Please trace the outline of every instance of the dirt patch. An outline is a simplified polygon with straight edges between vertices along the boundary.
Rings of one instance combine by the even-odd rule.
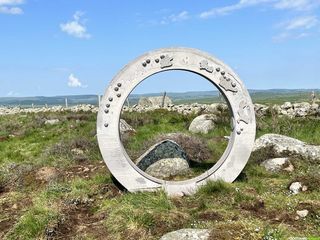
[[[104,197],[109,198],[113,198],[121,195],[122,194],[120,190],[113,184],[107,184],[100,186],[101,190],[100,189],[100,194],[104,195]]]
[[[100,172],[106,174],[110,173],[109,172],[106,166],[103,161],[97,162],[87,161],[85,161],[80,164],[74,165],[66,169],[63,173],[64,176],[68,179],[76,177],[79,177],[87,179],[88,178],[91,176],[95,175]]]
[[[16,220],[10,217],[7,218],[2,220],[0,220],[0,239],[3,239],[5,235],[15,223],[16,221]]]
[[[0,214],[1,212],[0,221],[0,239],[2,239],[5,235],[14,225],[18,220],[23,213],[23,210],[27,208],[32,205],[32,203],[31,199],[27,198],[23,198],[18,200],[19,201],[11,201],[10,198],[9,193],[5,193],[1,196],[0,201]]]
[[[302,230],[306,227],[305,226],[301,221],[297,221],[295,214],[289,212],[284,210],[271,209],[267,209],[262,199],[257,199],[254,201],[241,204],[240,207],[244,216],[253,216],[260,219],[264,221],[267,221],[273,224],[277,224],[284,223],[294,227],[296,229]]]
[[[252,212],[258,213],[264,211],[265,205],[263,200],[261,199],[256,199],[255,201],[251,202],[245,202],[240,205],[240,208],[244,210],[246,210]]]
[[[210,233],[209,240],[214,240],[218,239],[221,240],[240,239],[244,239],[248,240],[255,239],[257,238],[253,235],[257,234],[255,233],[251,230],[246,229],[245,226],[240,223],[230,223],[226,224],[223,224],[215,226],[213,231]]]
[[[55,180],[59,177],[59,172],[56,168],[52,167],[43,167],[36,171],[35,176],[36,180],[43,182],[49,182]]]
[[[211,221],[223,221],[224,219],[223,215],[217,212],[213,211],[205,211],[207,212],[200,213],[198,216],[198,217],[200,220]]]
[[[62,211],[63,215],[59,217],[56,221],[51,222],[46,228],[45,233],[47,239],[73,239],[77,236],[86,237],[91,237],[95,239],[108,239],[108,233],[106,228],[104,225],[105,214],[102,213],[98,214],[93,213],[91,206],[81,204],[76,206],[72,205],[65,205]]]
[[[8,136],[0,136],[0,142],[3,142],[8,140],[9,139]]]

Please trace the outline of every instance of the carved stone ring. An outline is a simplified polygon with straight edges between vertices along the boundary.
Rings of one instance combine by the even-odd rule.
[[[245,166],[249,158],[254,143],[256,128],[255,118],[253,105],[248,92],[239,77],[226,65],[218,59],[198,50],[186,48],[165,48],[146,53],[123,68],[113,79],[106,90],[99,109],[97,123],[97,134],[100,150],[107,166],[115,178],[130,192],[141,191],[150,191],[158,189],[163,189],[170,195],[192,194],[200,186],[204,184],[209,180],[215,181],[219,179],[229,182],[233,182],[241,172]],[[195,73],[203,77],[215,85],[224,96],[231,111],[232,117],[232,131],[228,145],[224,153],[218,161],[213,167],[202,174],[194,178],[182,181],[169,181],[158,179],[149,175],[137,167],[127,154],[120,139],[119,124],[122,107],[126,99],[136,86],[148,77],[157,73],[170,70],[182,70]]]

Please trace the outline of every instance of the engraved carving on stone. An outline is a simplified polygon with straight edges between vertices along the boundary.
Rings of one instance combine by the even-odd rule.
[[[210,67],[207,60],[202,60],[200,63],[200,70],[205,70],[210,73],[212,73],[214,69],[211,65]]]
[[[163,55],[159,58],[161,58],[160,63],[160,65],[162,69],[164,68],[171,67],[173,64],[173,57],[172,57],[168,55]]]
[[[189,57],[186,57],[182,59],[181,63],[184,65],[190,64],[189,63]]]
[[[220,82],[219,84],[224,90],[229,91],[236,93],[238,92],[238,89],[236,87],[237,85],[235,81],[230,78],[225,76],[221,76],[220,78]]]
[[[250,122],[250,108],[248,104],[247,104],[245,100],[241,100],[240,105],[239,103],[239,108],[238,112],[239,118],[238,122],[242,121],[247,124]]]

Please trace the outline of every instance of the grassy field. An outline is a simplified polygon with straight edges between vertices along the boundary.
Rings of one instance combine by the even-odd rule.
[[[182,228],[208,228],[213,230],[209,239],[287,239],[292,236],[313,239],[320,239],[320,165],[300,159],[291,159],[295,169],[293,172],[268,173],[258,164],[263,160],[261,156],[253,156],[240,176],[234,183],[210,182],[194,195],[177,198],[171,198],[161,191],[150,193],[129,193],[117,188],[100,155],[95,134],[96,116],[91,113],[76,113],[67,112],[63,113],[32,114],[5,116],[0,116],[0,239],[158,239],[165,233]],[[123,142],[133,160],[147,147],[146,141],[150,145],[162,134],[176,132],[187,133],[188,125],[194,116],[185,116],[160,110],[152,113],[127,115],[123,116],[137,130],[137,134]],[[257,136],[267,133],[277,133],[295,137],[308,143],[320,145],[320,119],[291,119],[268,116],[257,119]],[[225,142],[218,140],[230,132],[229,122],[221,121],[215,130],[207,135],[196,134],[191,136],[206,143],[204,155],[209,152],[209,161],[215,162],[225,147]],[[308,185],[308,191],[295,195],[289,195],[288,185],[297,179]],[[309,209],[309,215],[303,219],[296,219],[296,210]],[[44,125],[46,119],[60,119],[57,125]],[[43,171],[54,173],[49,180],[41,175]]]

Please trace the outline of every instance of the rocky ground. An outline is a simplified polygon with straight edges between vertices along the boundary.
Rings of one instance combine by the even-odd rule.
[[[124,105],[123,111],[134,112],[144,112],[153,111],[159,109],[164,109],[170,111],[186,114],[214,113],[218,112],[222,109],[227,109],[227,105],[223,103],[203,104],[194,103],[192,104],[181,104],[177,105],[173,104],[170,99],[165,101],[165,104],[162,108],[158,98],[158,101],[150,102],[154,98],[150,97],[151,98],[144,98],[137,104],[129,107]],[[275,105],[254,104],[255,111],[257,116],[265,116],[271,113],[284,116],[295,117],[320,116],[320,107],[319,102],[310,103],[308,102],[293,103],[289,102],[285,102],[285,103],[281,105],[273,104]],[[0,115],[6,115],[22,113],[32,113],[55,112],[63,112],[67,111],[76,112],[87,112],[98,113],[98,107],[93,105],[85,104],[83,105],[78,105],[70,107],[54,106],[50,107],[32,108],[10,107],[0,107]],[[145,102],[151,99],[147,106]]]
[[[31,110],[1,108],[0,131],[0,239],[180,239],[320,239],[320,121],[312,105],[286,103],[280,106],[281,111],[276,114],[268,107],[257,108],[256,113],[262,112],[257,119],[257,138],[254,151],[244,171],[234,183],[210,182],[192,196],[177,197],[171,198],[161,191],[153,193],[128,193],[114,182],[100,156],[95,134],[96,116],[96,108],[89,106],[79,106],[67,111],[62,108]],[[152,139],[160,142],[169,137],[183,149],[190,159],[205,159],[212,154],[217,142],[225,142],[225,126],[218,120],[222,117],[223,107],[210,105],[216,112],[196,111],[187,115],[182,111],[168,111],[164,109],[138,112],[128,109],[123,113],[123,131],[128,133],[123,140],[132,143],[127,145],[127,152],[140,158],[146,138],[151,145],[155,143]],[[205,123],[203,132],[192,132],[191,123],[200,114],[212,114],[218,117],[201,118],[201,122],[212,121],[211,128]],[[306,107],[307,114],[301,114]],[[212,144],[205,146],[206,141]],[[203,106],[193,105],[195,108]]]

